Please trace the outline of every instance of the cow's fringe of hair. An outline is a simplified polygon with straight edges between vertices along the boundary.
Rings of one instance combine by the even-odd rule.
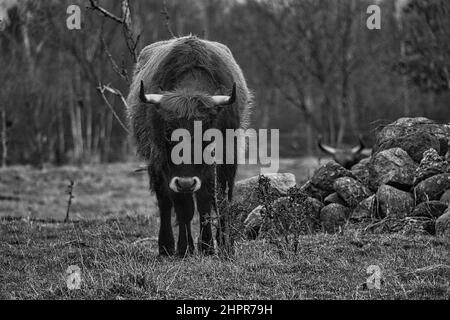
[[[200,93],[195,93],[189,92],[184,89],[171,92],[165,93],[161,102],[161,106],[165,111],[169,111],[171,115],[176,115],[176,117],[191,119],[197,117],[199,117],[203,114],[199,111],[202,107],[207,108],[213,108],[214,106],[213,100],[210,97]]]

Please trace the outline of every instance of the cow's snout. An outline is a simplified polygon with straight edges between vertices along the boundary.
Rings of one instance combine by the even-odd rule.
[[[194,176],[195,177],[176,177],[172,178],[172,179],[169,186],[174,192],[189,193],[195,192],[200,189],[201,185],[201,181],[198,177]]]

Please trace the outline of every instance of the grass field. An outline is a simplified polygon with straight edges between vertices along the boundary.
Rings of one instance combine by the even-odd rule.
[[[260,299],[450,299],[450,242],[433,237],[365,234],[354,227],[334,235],[319,234],[301,237],[297,254],[286,252],[283,256],[271,245],[262,241],[239,241],[236,246],[236,255],[226,260],[198,255],[183,258],[158,258],[157,253],[158,220],[154,197],[149,195],[146,174],[131,174],[136,164],[116,164],[79,167],[50,168],[41,170],[24,167],[14,167],[0,170],[0,299]],[[309,167],[299,161],[287,160],[282,163],[282,172],[294,172],[300,181],[310,174]],[[65,271],[71,264],[81,268],[82,282],[80,290],[68,290]],[[365,284],[369,276],[366,272],[369,265],[378,265],[381,269],[381,288],[369,290]],[[71,210],[72,223],[63,223],[67,204],[66,190],[69,178],[75,181],[73,204]],[[257,169],[240,172],[239,177],[246,177],[257,173]]]

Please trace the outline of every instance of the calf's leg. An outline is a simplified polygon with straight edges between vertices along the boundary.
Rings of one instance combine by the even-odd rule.
[[[156,172],[150,165],[148,168],[148,172],[150,183],[150,188],[155,191],[160,215],[160,226],[158,238],[159,255],[173,255],[174,251],[174,239],[172,230],[171,221],[172,201],[170,197],[167,189],[165,185],[163,177]]]
[[[193,218],[194,212],[194,204],[193,199],[191,194],[178,194],[174,196],[174,206],[177,218],[179,228],[179,232],[177,250],[177,254],[180,256],[184,256],[187,254],[192,254],[194,251],[194,247],[193,240],[191,232],[191,222]]]
[[[202,190],[197,193],[197,208],[199,212],[200,218],[200,235],[198,243],[198,250],[203,253],[208,255],[210,254],[214,254],[214,245],[212,236],[211,219],[212,200],[212,196]]]
[[[161,255],[173,255],[174,251],[174,239],[172,229],[171,221],[172,201],[167,195],[162,192],[156,192],[157,197],[158,205],[160,213],[160,226],[158,239],[159,253]]]

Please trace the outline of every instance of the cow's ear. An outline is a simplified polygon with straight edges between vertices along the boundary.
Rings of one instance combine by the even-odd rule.
[[[141,81],[140,86],[139,97],[141,102],[144,103],[149,104],[153,104],[157,106],[159,106],[163,97],[163,95],[161,94],[147,94],[146,95],[143,81]]]
[[[362,139],[362,135],[359,135],[359,145],[352,148],[351,151],[352,154],[357,154],[361,152],[362,152],[362,151],[365,147],[364,143]]]

